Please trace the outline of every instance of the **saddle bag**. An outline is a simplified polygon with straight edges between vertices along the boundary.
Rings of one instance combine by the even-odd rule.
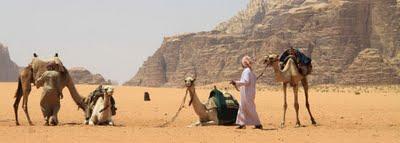
[[[227,93],[223,93],[217,89],[215,89],[210,92],[209,100],[213,101],[214,103],[214,105],[217,109],[219,124],[220,125],[228,125],[235,124],[238,111],[239,107],[239,103],[238,102],[231,94]]]

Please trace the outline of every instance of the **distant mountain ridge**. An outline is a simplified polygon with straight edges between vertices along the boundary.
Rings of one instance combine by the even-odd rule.
[[[259,61],[265,55],[273,53],[278,54],[288,48],[289,43],[298,48],[313,59],[314,72],[308,77],[311,84],[396,84],[400,83],[400,6],[398,0],[294,0],[251,0],[247,8],[229,20],[218,25],[213,31],[192,33],[169,37],[165,37],[161,47],[143,63],[136,75],[124,84],[135,86],[181,86],[185,76],[193,74],[195,69],[198,74],[198,81],[200,85],[226,81],[239,78],[241,72],[240,59],[244,54],[252,56],[254,52]],[[273,73],[270,68],[265,77],[261,79],[260,83],[274,84]],[[258,64],[255,69],[256,74],[264,70],[262,65]]]
[[[105,80],[105,79],[102,75],[98,74],[93,74],[88,70],[82,67],[73,67],[68,70],[71,75],[73,80],[75,84],[85,84],[96,85],[101,84],[106,85],[110,85],[112,84],[110,80]]]
[[[7,47],[0,43],[0,81],[3,82],[13,82],[17,81],[18,74],[19,70],[19,68],[11,59],[9,54],[8,47]]]

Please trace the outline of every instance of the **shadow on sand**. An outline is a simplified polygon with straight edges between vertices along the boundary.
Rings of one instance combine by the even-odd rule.
[[[88,126],[90,125],[85,125],[82,123],[63,123],[59,125],[62,126]],[[110,126],[111,127],[127,127],[125,125],[121,124],[117,124],[113,126]],[[108,126],[110,125],[104,124],[106,125],[97,125],[95,126],[100,126],[105,127],[103,126]]]

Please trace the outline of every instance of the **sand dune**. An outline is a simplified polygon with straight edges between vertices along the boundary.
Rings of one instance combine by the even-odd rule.
[[[304,96],[300,96],[300,120],[305,127],[295,128],[295,116],[293,108],[293,97],[289,96],[289,107],[287,115],[287,127],[283,129],[279,128],[282,112],[282,93],[277,88],[259,89],[256,99],[257,109],[266,130],[255,130],[250,127],[244,130],[237,130],[231,126],[210,126],[190,128],[185,127],[196,120],[196,116],[191,108],[184,109],[176,121],[169,126],[162,128],[158,127],[174,114],[186,90],[184,89],[129,87],[116,87],[115,94],[118,110],[116,118],[115,116],[116,127],[94,127],[82,125],[83,117],[83,112],[78,110],[69,95],[68,91],[64,89],[64,97],[59,115],[61,126],[51,127],[42,126],[43,122],[39,106],[40,90],[34,89],[29,99],[30,115],[36,126],[29,126],[21,108],[19,113],[21,126],[15,126],[12,106],[16,83],[0,83],[0,93],[1,97],[0,104],[0,142],[19,142],[40,143],[55,142],[59,143],[92,142],[176,142],[296,142],[317,142],[353,142],[374,143],[378,142],[393,143],[400,141],[400,102],[399,86],[388,87],[384,86],[356,89],[355,87],[344,89],[340,87],[312,87],[310,94],[311,107],[319,126],[311,126],[304,104]],[[78,85],[78,89],[82,95],[87,95],[96,86]],[[210,86],[198,89],[201,100],[206,101]],[[143,102],[143,94],[146,90],[150,93],[152,102]],[[240,95],[236,92],[232,92],[236,96]]]

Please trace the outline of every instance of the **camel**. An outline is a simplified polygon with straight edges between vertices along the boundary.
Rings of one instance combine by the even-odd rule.
[[[84,110],[86,106],[84,102],[84,98],[78,93],[73,82],[72,78],[67,69],[63,65],[57,53],[53,58],[49,60],[43,60],[39,59],[37,54],[35,54],[31,62],[28,66],[21,70],[19,74],[18,81],[18,86],[17,90],[15,94],[15,101],[13,105],[14,109],[16,126],[20,125],[18,118],[18,108],[21,98],[23,99],[22,106],[30,126],[33,125],[29,115],[28,108],[28,98],[31,91],[31,84],[35,84],[35,81],[47,70],[46,66],[48,62],[52,62],[56,63],[56,71],[60,72],[61,76],[61,91],[66,87],[68,88],[74,101],[78,106],[80,108]],[[43,85],[36,85],[38,89]]]
[[[236,116],[237,111],[239,106],[237,102],[234,98],[234,97],[227,93],[222,93],[218,91],[216,87],[214,87],[215,91],[214,89],[211,94],[216,93],[216,92],[220,93],[219,96],[215,95],[210,98],[209,98],[207,102],[203,104],[198,97],[196,93],[195,88],[196,75],[195,74],[195,78],[189,77],[188,76],[185,80],[185,85],[187,88],[188,93],[189,91],[190,99],[189,105],[190,107],[193,103],[193,108],[195,112],[195,114],[199,117],[199,121],[194,123],[194,124],[187,126],[190,127],[196,126],[213,125],[225,125],[232,124],[232,122],[235,122]],[[226,108],[221,106],[219,110],[222,115],[218,116],[218,106],[217,99],[221,100],[225,100],[226,104]],[[220,94],[224,94],[222,98]]]
[[[301,75],[293,59],[295,57],[291,56],[287,57],[289,58],[286,64],[283,69],[284,70],[280,70],[278,55],[272,54],[272,55],[266,56],[264,62],[264,63],[268,68],[268,66],[272,66],[274,70],[275,74],[275,80],[278,82],[282,82],[283,84],[284,99],[283,112],[283,118],[281,124],[282,129],[285,125],[285,122],[287,106],[287,95],[286,91],[288,82],[293,88],[294,96],[294,106],[296,113],[296,127],[300,127],[301,125],[299,119],[299,113],[298,92],[298,82],[301,81],[305,94],[306,107],[308,111],[309,115],[311,119],[311,123],[316,126],[316,122],[314,119],[310,110],[310,107],[308,99],[308,83],[307,76],[305,76]]]
[[[113,87],[109,86],[106,86],[102,89],[104,89],[104,96],[97,99],[95,104],[93,110],[92,114],[89,120],[89,125],[103,125],[107,124],[113,126],[114,126],[114,123],[112,119],[111,101],[110,100],[114,90]]]
[[[188,91],[189,91],[190,98],[189,107],[192,103],[193,104],[193,108],[196,114],[199,118],[199,121],[188,127],[196,126],[213,125],[218,125],[219,122],[217,114],[217,110],[216,108],[208,109],[207,110],[206,105],[201,102],[196,93],[195,88],[195,84],[196,78],[188,77],[185,80],[185,86],[186,86]]]

